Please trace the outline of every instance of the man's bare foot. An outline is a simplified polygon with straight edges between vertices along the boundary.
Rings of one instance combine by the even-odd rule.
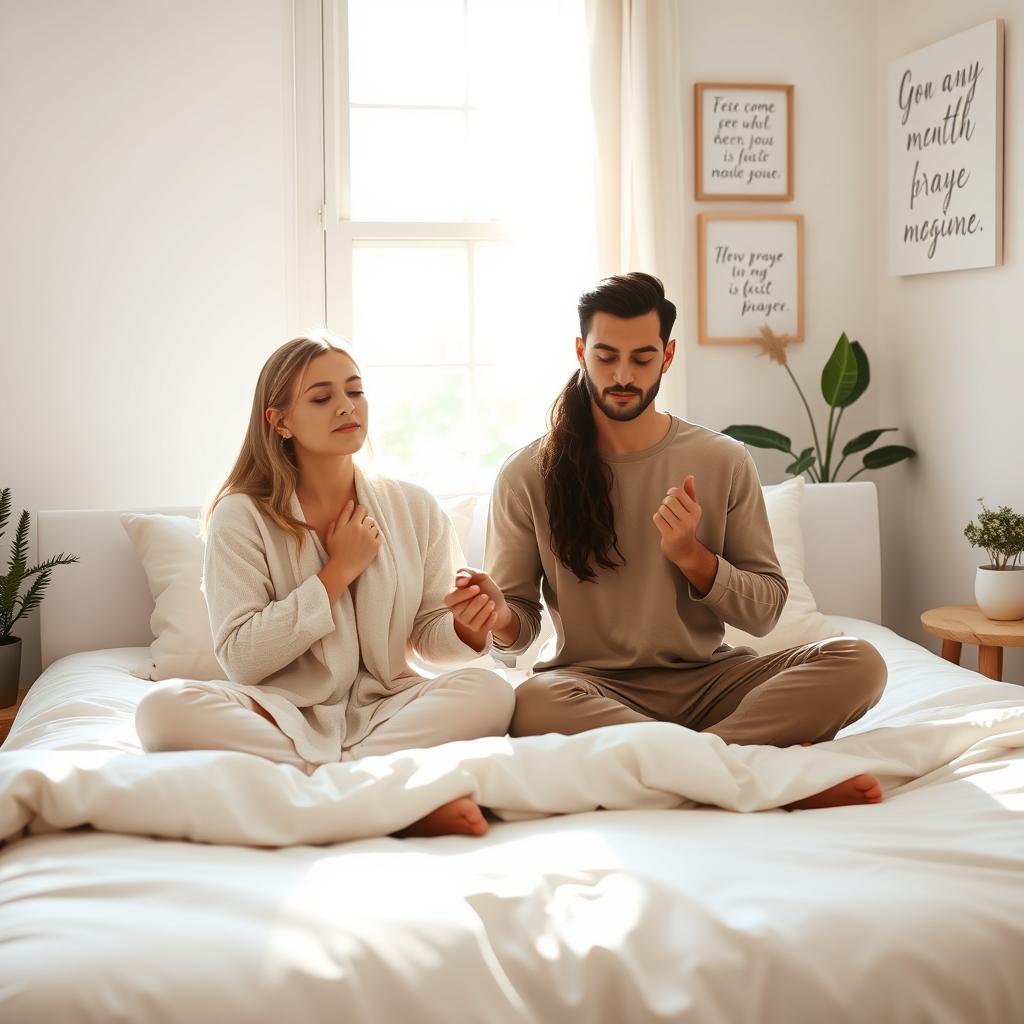
[[[401,837],[432,837],[448,835],[461,835],[482,836],[488,831],[488,824],[481,810],[475,802],[467,796],[448,802],[394,835]]]
[[[876,778],[868,774],[860,774],[816,794],[784,806],[787,810],[824,808],[860,804],[878,803],[882,801],[882,790]]]

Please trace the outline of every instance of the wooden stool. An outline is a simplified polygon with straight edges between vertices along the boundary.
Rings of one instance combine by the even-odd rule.
[[[921,614],[921,623],[926,632],[942,639],[942,658],[959,665],[963,643],[976,644],[979,649],[978,660],[979,672],[990,679],[1002,680],[1004,647],[1024,646],[1024,620],[1000,621],[988,619],[975,605],[957,605],[931,609]]]

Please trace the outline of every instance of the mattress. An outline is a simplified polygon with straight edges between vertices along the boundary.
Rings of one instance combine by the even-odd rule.
[[[592,811],[494,823],[487,837],[401,840],[384,837],[272,847],[161,838],[64,825],[43,790],[32,825],[0,848],[0,1021],[441,1021],[760,1022],[844,1021],[1019,1022],[1024,999],[1024,752],[1019,730],[1004,729],[979,745],[890,789],[881,805],[806,812],[734,813],[677,799],[675,808]],[[30,692],[1,757],[25,758],[25,772],[60,774],[63,756],[122,759],[138,754],[131,711],[148,684],[128,674],[141,650],[122,649],[71,656],[51,666]],[[886,736],[916,719],[920,746],[929,745],[928,716],[947,721],[968,712],[974,729],[1024,706],[1024,690],[958,668],[876,624],[836,618],[838,627],[874,642],[890,666],[889,686],[881,702],[844,737]]]

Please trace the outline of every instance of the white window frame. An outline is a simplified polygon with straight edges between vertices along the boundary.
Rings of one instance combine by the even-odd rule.
[[[292,0],[295,30],[296,168],[297,244],[304,261],[300,269],[305,316],[299,329],[320,323],[359,345],[361,340],[354,336],[353,283],[353,254],[360,245],[435,248],[448,245],[467,252],[467,349],[465,359],[397,364],[362,347],[361,360],[367,368],[397,366],[413,369],[462,369],[470,376],[467,415],[475,402],[494,400],[479,390],[479,371],[494,365],[486,357],[479,359],[480,342],[473,303],[476,290],[475,253],[478,245],[520,241],[515,228],[497,221],[391,222],[352,220],[351,195],[348,60],[348,0]],[[479,486],[468,472],[465,484],[475,490]],[[462,108],[467,116],[472,109],[466,96]]]
[[[332,81],[325,84],[323,96],[324,150],[324,180],[327,184],[324,200],[326,324],[337,333],[352,337],[353,313],[351,297],[353,250],[362,243],[431,247],[449,245],[469,249],[469,295],[472,303],[473,285],[473,243],[508,240],[512,235],[508,227],[496,223],[465,221],[449,222],[388,222],[354,221],[351,214],[348,64],[348,0],[322,0],[323,18],[323,66],[335,70]],[[472,309],[470,309],[470,362],[424,364],[432,366],[474,366]],[[368,363],[376,363],[372,355],[367,353]],[[468,100],[463,109],[469,114]]]
[[[286,168],[286,182],[290,198],[286,223],[287,258],[286,285],[288,335],[293,336],[326,323],[326,297],[324,212],[323,47],[321,0],[292,0],[290,12],[291,61],[288,69],[290,104],[286,105],[285,133],[291,145],[285,150],[293,155]]]

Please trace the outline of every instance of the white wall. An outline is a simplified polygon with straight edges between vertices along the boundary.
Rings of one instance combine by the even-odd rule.
[[[819,435],[823,438],[827,409],[820,391],[820,371],[842,331],[863,344],[874,368],[878,365],[882,347],[877,326],[874,264],[877,144],[874,104],[875,35],[872,4],[855,0],[688,0],[680,5],[681,29],[678,58],[683,69],[684,89],[681,105],[687,151],[686,210],[680,238],[688,271],[682,323],[684,329],[687,418],[718,430],[737,422],[774,427],[791,437],[796,451],[813,444],[806,413],[786,372],[749,345],[698,345],[696,214],[721,211],[797,213],[805,215],[805,341],[788,348],[789,363],[817,416]],[[693,83],[701,81],[794,84],[795,190],[792,202],[698,202],[694,200],[693,135]],[[882,424],[878,419],[878,388],[873,385],[843,417],[840,440]],[[779,452],[751,449],[764,482],[783,480],[789,458]]]
[[[293,148],[290,142],[291,4],[286,0],[144,3],[133,0],[0,0],[0,194],[5,198],[0,248],[0,404],[0,486],[11,486],[16,509],[199,504],[223,476],[240,444],[256,374],[266,355],[286,338]],[[31,621],[24,636],[23,684],[39,671],[37,625]]]
[[[1024,320],[1019,309],[1024,290],[1024,272],[1019,241],[1024,233],[1024,204],[1021,200],[1024,141],[1019,130],[1024,109],[1024,11],[1018,0],[887,0],[877,5],[874,121],[879,146],[874,180],[878,196],[875,285],[879,300],[880,400],[883,419],[908,425],[919,457],[908,471],[878,473],[881,486],[886,623],[896,630],[937,650],[938,641],[926,639],[918,624],[921,611],[937,605],[972,602],[975,567],[988,560],[962,538],[963,526],[978,513],[977,497],[984,497],[988,505],[1006,504],[1024,512]],[[1001,267],[892,278],[886,274],[885,198],[886,182],[884,103],[886,66],[890,60],[996,17],[1005,19],[1004,263]],[[1024,682],[1024,650],[1006,651],[1004,666],[1005,679]],[[964,665],[976,667],[975,649],[964,646]]]

